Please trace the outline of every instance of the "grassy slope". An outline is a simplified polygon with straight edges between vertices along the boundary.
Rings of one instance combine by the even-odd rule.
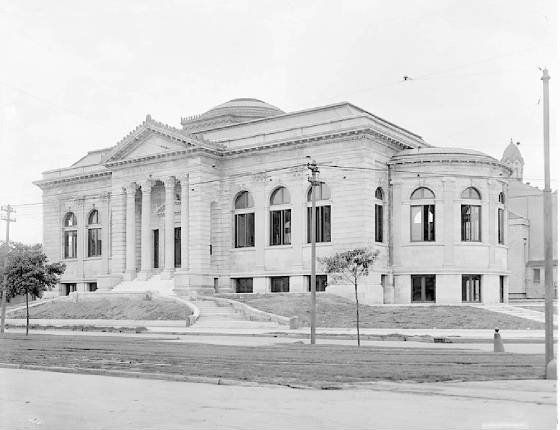
[[[492,329],[496,327],[503,329],[544,329],[544,324],[512,316],[497,313],[469,306],[372,306],[360,305],[360,326],[364,328],[429,328],[450,329],[454,328],[467,329]],[[298,294],[290,293],[284,294],[277,293],[271,294],[223,295],[226,297],[246,303],[251,306],[264,311],[290,317],[298,316],[303,325],[309,325],[309,319],[310,299],[308,294]],[[322,327],[355,327],[355,303],[344,298],[330,294],[321,293],[317,295],[317,326]]]
[[[113,298],[92,298],[82,299],[77,303],[70,300],[58,301],[46,303],[29,309],[30,318],[61,319],[86,319],[149,320],[183,320],[190,312],[189,308],[182,304],[170,299],[155,298],[149,301],[138,298],[121,297]],[[25,318],[25,309],[6,315],[10,318]]]
[[[321,387],[378,380],[411,380],[420,382],[456,380],[535,379],[542,377],[542,355],[532,354],[489,353],[459,349],[402,348],[364,347],[325,345],[312,346],[303,344],[253,347],[174,343],[134,337],[56,336],[33,334],[27,338],[22,335],[8,334],[0,338],[0,362],[21,365],[55,366],[76,369],[104,369],[179,375],[214,377],[278,384],[289,384]]]

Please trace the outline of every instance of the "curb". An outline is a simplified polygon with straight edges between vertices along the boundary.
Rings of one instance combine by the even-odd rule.
[[[214,385],[240,386],[253,387],[263,386],[282,387],[286,387],[302,389],[313,389],[313,387],[303,386],[294,386],[282,384],[273,384],[261,383],[232,379],[215,377],[193,376],[174,374],[166,374],[137,372],[117,370],[82,368],[69,368],[53,366],[45,366],[6,363],[0,362],[0,368],[45,371],[73,374],[101,376],[123,377],[127,378],[136,379],[161,380],[179,382],[202,383]]]

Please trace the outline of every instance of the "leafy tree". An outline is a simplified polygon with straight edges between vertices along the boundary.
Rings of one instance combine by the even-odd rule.
[[[29,295],[40,298],[44,291],[54,286],[59,282],[60,276],[64,273],[65,265],[61,263],[56,263],[48,264],[47,257],[43,251],[41,245],[32,245],[14,244],[8,255],[8,260],[6,272],[7,278],[7,297],[14,297],[21,294],[25,294],[26,298],[26,315],[27,319],[26,330],[26,336],[29,330]]]
[[[319,262],[324,265],[326,272],[336,279],[346,280],[354,285],[356,306],[356,318],[357,340],[358,346],[360,346],[359,302],[358,297],[358,286],[359,280],[363,277],[368,276],[369,272],[369,267],[376,259],[378,252],[368,248],[359,248],[342,252],[329,257],[319,258]]]

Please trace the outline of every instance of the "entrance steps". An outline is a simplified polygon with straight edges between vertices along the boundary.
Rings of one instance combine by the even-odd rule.
[[[149,292],[156,293],[163,296],[170,296],[174,294],[173,291],[175,285],[173,279],[169,280],[162,280],[160,274],[152,275],[148,280],[141,280],[135,279],[131,281],[123,281],[121,282],[113,288],[112,292],[119,293],[126,293],[130,292],[141,293]]]

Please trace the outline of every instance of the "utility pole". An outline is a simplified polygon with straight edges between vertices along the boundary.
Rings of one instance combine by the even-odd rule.
[[[5,331],[6,298],[7,294],[7,271],[8,265],[9,243],[9,236],[10,222],[14,222],[17,220],[15,218],[11,219],[11,214],[16,212],[10,205],[1,206],[0,210],[6,214],[0,215],[0,219],[5,221],[6,223],[5,245],[6,251],[4,258],[4,270],[2,286],[2,292],[0,316],[0,333],[4,333]]]
[[[549,107],[549,83],[550,77],[546,68],[545,68],[542,75],[543,87],[543,126],[544,148],[544,165],[545,181],[543,195],[543,219],[545,270],[545,358],[546,379],[556,378],[553,343],[553,258],[552,229],[552,209],[550,179]]]
[[[310,160],[307,165],[307,167],[311,172],[311,178],[307,178],[311,185],[311,230],[310,234],[311,244],[311,275],[310,279],[311,301],[310,330],[311,328],[310,337],[310,344],[316,344],[316,227],[317,223],[316,216],[316,186],[322,183],[316,178],[319,171],[315,160]]]

